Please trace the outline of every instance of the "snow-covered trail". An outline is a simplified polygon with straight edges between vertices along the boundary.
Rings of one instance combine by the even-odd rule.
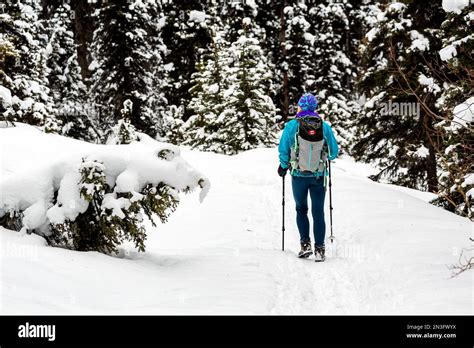
[[[122,256],[116,258],[94,253],[83,253],[45,247],[40,237],[19,235],[8,231],[1,231],[2,251],[0,298],[2,314],[324,314],[473,314],[473,272],[466,272],[451,280],[447,266],[457,262],[461,247],[467,247],[472,225],[469,221],[432,206],[420,199],[418,193],[374,183],[360,175],[364,168],[346,159],[338,160],[335,165],[333,182],[334,228],[337,244],[332,248],[328,244],[328,260],[324,263],[296,259],[295,255],[299,247],[290,180],[287,176],[286,251],[281,252],[281,179],[276,175],[277,149],[259,149],[231,157],[207,153],[184,151],[183,156],[188,162],[208,175],[213,186],[204,204],[199,204],[197,195],[184,196],[180,205],[167,224],[149,228],[146,253],[135,253],[132,248],[124,247]],[[14,245],[22,256],[7,253]]]

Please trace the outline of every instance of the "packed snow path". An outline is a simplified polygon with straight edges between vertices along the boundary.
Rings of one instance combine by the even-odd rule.
[[[0,228],[1,253],[0,262],[0,314],[424,314],[473,313],[473,272],[466,272],[452,279],[448,266],[456,263],[462,247],[467,247],[472,225],[469,221],[426,203],[426,195],[416,191],[374,183],[362,176],[366,168],[344,158],[335,162],[333,183],[334,227],[337,244],[332,249],[328,240],[328,258],[324,264],[295,258],[299,247],[290,177],[286,178],[286,228],[286,252],[281,252],[281,179],[276,175],[277,149],[259,149],[231,157],[207,153],[184,151],[183,158],[206,174],[212,182],[211,191],[203,204],[199,204],[197,195],[184,196],[180,205],[167,224],[148,228],[147,253],[138,253],[126,245],[118,258],[94,253],[75,252],[45,246],[42,237],[24,235]]]

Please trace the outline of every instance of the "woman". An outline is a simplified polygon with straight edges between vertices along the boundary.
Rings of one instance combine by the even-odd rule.
[[[325,261],[325,229],[324,204],[326,189],[326,177],[328,173],[326,166],[327,160],[334,160],[338,155],[338,145],[330,125],[321,119],[316,110],[318,102],[314,95],[307,93],[302,96],[298,103],[298,112],[295,118],[287,123],[280,140],[279,149],[279,162],[278,173],[282,178],[291,169],[293,195],[296,203],[297,219],[297,225],[300,236],[301,251],[297,254],[299,258],[307,258],[313,254],[309,231],[308,206],[307,198],[309,192],[312,204],[313,230],[316,261]],[[303,134],[302,132],[308,124],[310,130]],[[321,140],[316,139],[319,128]],[[311,164],[311,158],[316,158],[315,163]],[[305,151],[305,147],[309,147],[309,151]],[[303,162],[301,156],[306,156]],[[322,149],[318,151],[312,149]]]

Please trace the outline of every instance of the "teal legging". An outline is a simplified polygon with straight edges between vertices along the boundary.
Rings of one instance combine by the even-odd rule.
[[[314,237],[316,246],[324,246],[326,224],[325,226],[324,205],[326,189],[324,185],[324,177],[302,177],[292,176],[292,184],[293,194],[296,204],[297,219],[297,224],[300,235],[300,243],[310,242],[309,230],[308,207],[307,197],[309,192],[311,199],[312,206],[313,228]]]

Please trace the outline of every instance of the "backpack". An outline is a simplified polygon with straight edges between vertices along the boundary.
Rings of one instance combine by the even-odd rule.
[[[298,128],[295,137],[294,145],[291,149],[290,163],[293,171],[298,170],[301,172],[306,172],[317,173],[324,172],[328,154],[323,135],[323,120],[319,117],[309,116],[297,119],[298,123]]]

